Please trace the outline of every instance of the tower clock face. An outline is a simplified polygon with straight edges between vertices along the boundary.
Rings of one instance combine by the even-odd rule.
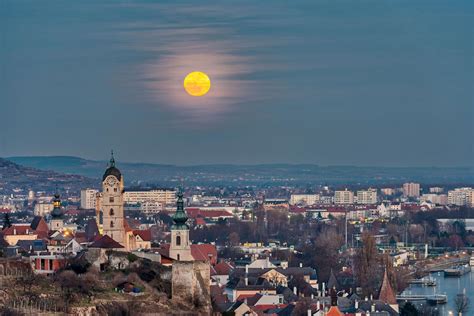
[[[114,177],[111,176],[106,179],[106,184],[109,186],[115,186],[117,183],[117,179]]]

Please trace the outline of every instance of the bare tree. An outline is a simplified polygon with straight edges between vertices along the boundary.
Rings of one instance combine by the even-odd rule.
[[[463,315],[463,313],[467,313],[469,309],[469,306],[470,302],[468,297],[464,294],[458,294],[454,301],[455,303],[455,309],[459,316]]]

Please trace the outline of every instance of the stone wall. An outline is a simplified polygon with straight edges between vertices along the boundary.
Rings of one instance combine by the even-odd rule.
[[[196,310],[205,313],[209,313],[211,310],[210,287],[210,266],[208,262],[204,261],[196,261],[182,262],[174,261],[172,267],[172,300],[177,303],[184,304],[190,306]]]

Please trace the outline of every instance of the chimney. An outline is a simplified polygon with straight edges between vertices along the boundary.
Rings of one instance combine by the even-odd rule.
[[[245,297],[244,302],[247,306],[248,304],[247,297],[246,299]]]
[[[356,310],[359,308],[359,304],[358,300],[355,300],[354,307]]]
[[[316,304],[316,307],[318,311],[321,309],[321,304],[319,300],[318,300]]]
[[[248,263],[245,267],[245,273],[248,274]]]
[[[248,278],[246,274],[245,279],[245,286],[248,286]]]
[[[308,309],[307,311],[307,315],[310,316],[312,316],[312,312],[311,309]]]
[[[372,304],[371,307],[371,312],[374,313],[375,311],[375,304]]]
[[[297,288],[295,285],[293,288],[294,295],[297,295]]]
[[[325,297],[325,282],[322,282],[322,296]]]
[[[301,263],[299,265],[301,269],[303,266],[303,264]]]
[[[373,294],[371,294],[370,297],[370,301],[373,301]]]

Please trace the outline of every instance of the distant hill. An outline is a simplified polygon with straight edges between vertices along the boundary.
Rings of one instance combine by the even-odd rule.
[[[452,168],[436,168],[432,167],[420,168],[359,167],[351,166],[321,166],[309,164],[300,164],[296,165],[288,164],[238,165],[222,164],[187,166],[180,166],[160,164],[136,163],[129,163],[117,161],[117,166],[122,172],[127,183],[144,182],[171,186],[175,186],[184,180],[186,184],[198,184],[202,185],[215,184],[240,185],[284,185],[331,184],[335,185],[352,184],[366,185],[389,184],[399,184],[409,180],[429,184],[474,184],[474,169],[466,167]],[[60,156],[50,157],[11,157],[7,159],[22,165],[44,170],[49,170],[66,174],[76,174],[97,179],[101,177],[107,165],[107,161],[98,161],[88,160],[76,157]]]
[[[5,159],[0,158],[0,194],[10,194],[14,192],[23,192],[26,194],[29,189],[36,191],[46,191],[50,193],[57,190],[61,193],[63,192],[72,191],[78,193],[81,188],[86,187],[96,187],[100,184],[96,180],[81,175],[63,174],[50,170],[42,170],[28,166],[24,166]]]

